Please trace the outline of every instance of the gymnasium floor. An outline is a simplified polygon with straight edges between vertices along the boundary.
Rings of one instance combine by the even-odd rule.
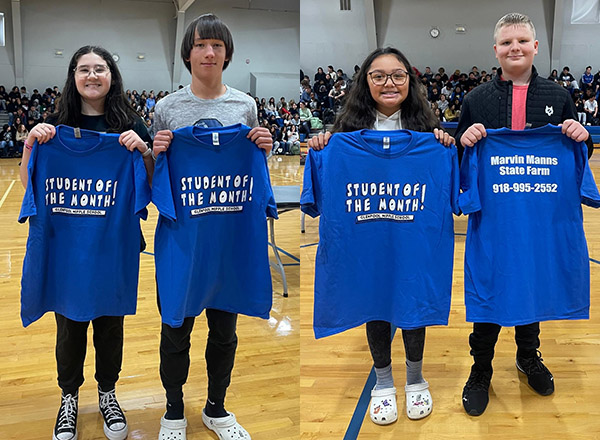
[[[24,192],[18,176],[18,159],[1,159],[0,164],[0,333],[0,439],[30,440],[50,438],[60,401],[60,391],[56,383],[55,348],[55,326],[53,314],[48,314],[24,330],[20,320],[20,279],[28,227],[16,222]],[[276,237],[288,279],[289,297],[283,299],[281,277],[273,271],[273,308],[269,320],[240,316],[238,326],[239,342],[232,382],[228,392],[226,406],[251,433],[255,440],[299,439],[299,267],[300,211],[296,210],[282,214],[276,224]],[[130,430],[129,439],[156,439],[165,404],[164,393],[158,374],[158,354],[160,321],[156,305],[153,255],[153,234],[157,218],[156,209],[151,204],[149,218],[142,226],[148,245],[148,252],[141,255],[137,314],[126,318],[123,368],[117,387],[117,395],[128,419]],[[192,339],[190,376],[184,390],[188,428],[187,433],[190,440],[215,439],[216,435],[204,427],[200,413],[206,398],[206,378],[204,352],[207,330],[204,315],[197,319]],[[85,372],[86,381],[80,390],[78,428],[80,440],[104,439],[101,416],[99,412],[94,374],[94,355],[90,330]],[[274,157],[269,160],[273,185],[299,185],[302,177],[298,156],[292,157]]]

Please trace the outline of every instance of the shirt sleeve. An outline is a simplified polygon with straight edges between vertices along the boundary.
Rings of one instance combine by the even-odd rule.
[[[462,192],[459,196],[459,207],[463,214],[470,214],[479,211],[481,208],[478,183],[478,160],[477,153],[481,143],[477,143],[474,147],[466,149],[462,159],[460,170],[460,188]]]
[[[169,149],[165,152],[159,154],[156,163],[153,177],[152,194],[152,202],[157,208],[160,214],[171,220],[176,221],[176,213],[173,199],[168,162],[168,157]]]
[[[266,208],[265,208],[267,217],[275,219],[279,219],[278,214],[277,207],[272,188],[267,162],[265,151],[261,149],[257,149],[256,154],[260,154],[264,165],[263,171],[264,175],[265,185],[265,195],[264,200],[266,200]]]
[[[132,153],[132,157],[134,169],[135,199],[135,213],[145,220],[147,219],[148,212],[146,206],[151,202],[151,192],[143,159],[141,153],[137,150]]]
[[[451,159],[452,163],[451,168],[451,204],[453,213],[460,216],[461,212],[459,203],[460,183],[460,174],[458,160],[458,156],[456,148],[457,147],[451,146],[452,150]]]
[[[581,203],[594,208],[600,208],[600,195],[592,172],[591,171],[587,157],[587,146],[582,142],[578,142],[576,149],[578,156],[583,164],[580,188]]]
[[[320,162],[320,154],[314,150],[310,149],[308,154],[305,166],[303,182],[303,186],[300,203],[301,203],[301,210],[305,213],[314,218],[320,215],[319,197],[318,196],[320,185],[318,173],[319,166],[316,162]]]
[[[28,164],[28,182],[24,197],[22,202],[21,209],[18,220],[19,223],[24,223],[27,219],[29,217],[37,215],[37,208],[35,202],[35,190],[32,177],[34,172],[35,164],[38,155],[39,145],[37,139],[32,146],[32,152]]]
[[[143,120],[139,117],[137,117],[132,128],[144,142],[148,143],[152,143],[152,139],[149,134],[148,131],[147,127]]]
[[[278,219],[277,205],[276,204],[273,193],[272,188],[273,187],[269,184],[267,188],[267,195],[266,193],[267,201],[267,206],[266,211],[267,217],[275,219]]]
[[[153,129],[152,138],[155,138],[154,137],[158,131],[162,130],[167,129],[167,125],[163,117],[163,110],[164,103],[161,105],[160,101],[159,103],[155,108],[154,118],[153,125]]]
[[[577,111],[574,102],[571,98],[568,91],[566,89],[562,88],[564,90],[563,94],[566,95],[564,102],[563,112],[562,113],[561,118],[563,122],[568,119],[578,120]]]
[[[460,143],[460,139],[466,130],[473,124],[473,120],[471,117],[470,106],[470,102],[471,98],[468,94],[463,100],[461,108],[461,111],[454,137],[455,137],[457,148],[466,148]],[[450,103],[448,107],[450,109]]]
[[[258,127],[259,123],[258,124],[257,110],[256,106],[253,102],[249,109],[249,118],[248,124],[250,128]]]

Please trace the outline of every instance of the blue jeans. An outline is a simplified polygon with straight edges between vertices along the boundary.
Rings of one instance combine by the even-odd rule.
[[[0,141],[0,150],[2,150],[15,147],[14,146],[14,142],[12,140],[10,141],[6,141],[2,140],[4,141]]]

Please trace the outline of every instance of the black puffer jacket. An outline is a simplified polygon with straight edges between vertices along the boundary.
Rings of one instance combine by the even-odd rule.
[[[486,129],[493,129],[505,127],[511,128],[512,104],[512,81],[505,81],[500,79],[502,72],[500,68],[494,80],[483,84],[475,88],[465,96],[461,110],[461,114],[455,135],[460,157],[464,149],[460,143],[460,139],[463,133],[474,123],[482,123]],[[539,77],[534,66],[527,94],[526,124],[528,128],[535,128],[550,124],[557,125],[568,119],[577,119],[576,108],[568,91],[552,81]]]

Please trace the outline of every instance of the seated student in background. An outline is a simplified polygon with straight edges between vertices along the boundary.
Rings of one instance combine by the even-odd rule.
[[[15,134],[17,150],[18,154],[22,155],[24,144],[29,134],[29,132],[25,126],[25,124],[21,123],[19,125]]]
[[[559,83],[568,90],[572,93],[574,89],[578,88],[578,86],[574,76],[570,72],[570,68],[567,66],[565,66],[562,71],[558,78]]]
[[[587,118],[587,125],[598,125],[598,103],[596,99],[595,95],[592,94],[584,103],[584,110],[586,114]]]
[[[592,73],[592,68],[591,66],[587,66],[581,78],[580,84],[581,88],[584,93],[587,89],[591,89],[594,80],[594,76]]]

